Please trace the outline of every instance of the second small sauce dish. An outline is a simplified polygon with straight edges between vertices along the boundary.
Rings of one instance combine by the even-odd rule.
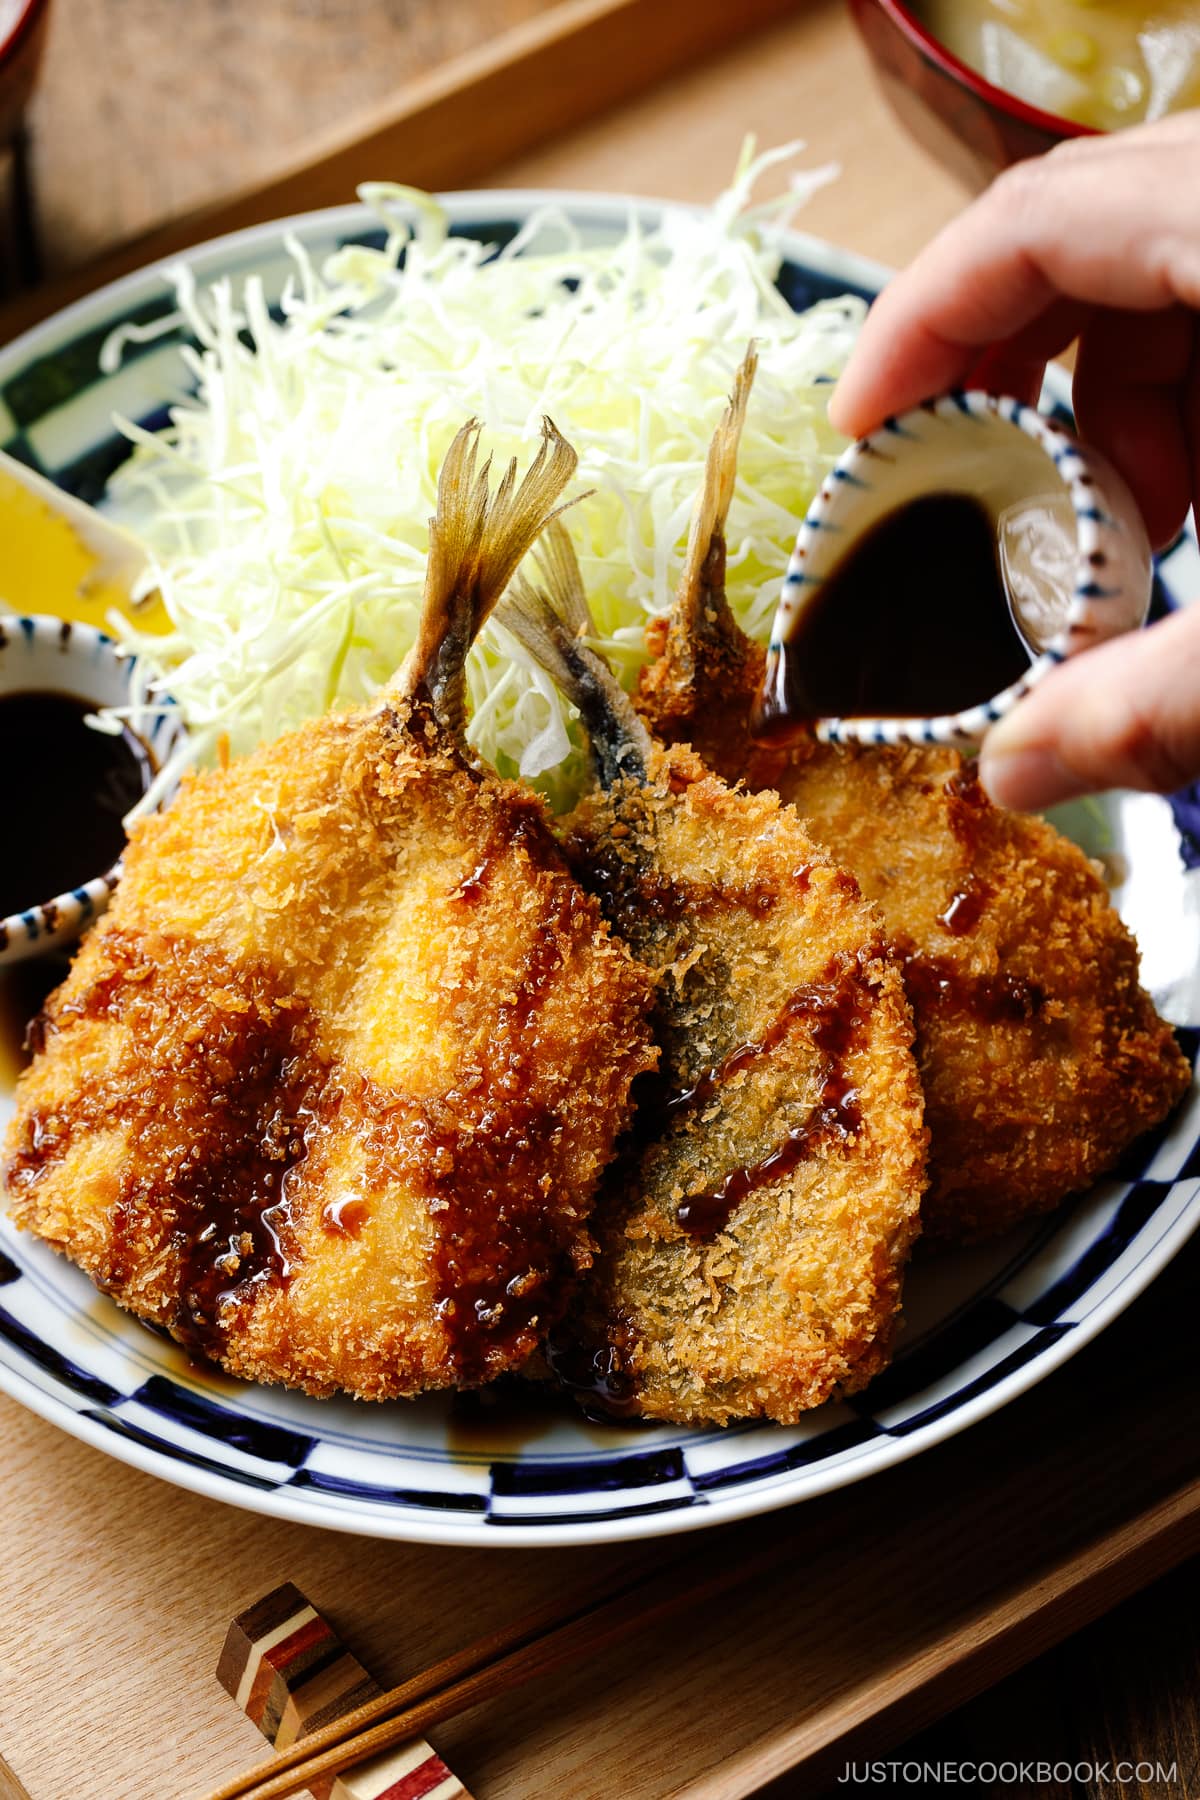
[[[67,946],[106,905],[119,877],[124,838],[123,816],[138,802],[178,740],[182,727],[170,706],[158,708],[134,731],[127,728],[110,734],[85,723],[99,708],[124,706],[130,699],[131,659],[104,632],[49,616],[0,615],[0,760],[6,792],[6,852],[0,878],[0,966]]]

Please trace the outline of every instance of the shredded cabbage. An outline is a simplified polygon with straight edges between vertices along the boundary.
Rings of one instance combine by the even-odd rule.
[[[427,194],[374,183],[359,193],[389,230],[385,248],[344,247],[317,269],[300,241],[287,242],[294,269],[275,321],[258,278],[200,289],[185,265],[171,270],[180,319],[196,341],[181,351],[198,390],[156,435],[118,419],[135,450],[111,486],[117,506],[135,511],[152,558],[145,587],[159,586],[175,631],[156,639],[119,627],[138,655],[135,707],[169,691],[192,734],[179,758],[210,758],[223,737],[237,755],[333,707],[365,702],[397,671],[414,637],[439,466],[453,434],[471,414],[483,420],[485,447],[527,463],[547,412],[580,453],[574,493],[593,492],[566,514],[597,623],[597,641],[627,683],[645,659],[645,623],[669,608],[708,443],[749,338],[758,340],[759,360],[728,528],[728,587],[734,611],[751,634],[766,635],[798,520],[841,445],[826,420],[827,381],[839,371],[861,321],[862,303],[846,296],[795,315],[773,285],[780,261],[774,230],[784,210],[832,175],[830,169],[793,177],[790,199],[751,208],[750,189],[763,167],[799,150],[795,144],[753,160],[748,145],[733,185],[705,215],[670,214],[650,233],[632,215],[620,243],[586,247],[561,209],[542,207],[504,250],[448,234],[446,215]],[[572,711],[513,639],[492,623],[470,653],[470,739],[492,766],[535,782],[560,807],[577,794],[585,767]],[[104,360],[114,367],[123,343],[114,335]]]

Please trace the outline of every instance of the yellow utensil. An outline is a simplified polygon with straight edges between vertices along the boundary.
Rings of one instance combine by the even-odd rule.
[[[166,633],[172,627],[157,592],[135,602],[133,592],[146,567],[146,553],[136,537],[12,457],[0,451],[0,612],[47,614],[105,629],[114,609],[145,631]]]

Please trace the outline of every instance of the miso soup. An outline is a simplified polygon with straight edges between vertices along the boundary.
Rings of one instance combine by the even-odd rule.
[[[995,85],[1048,112],[1105,130],[1200,105],[1200,0],[1159,0],[1159,4],[1138,4],[1131,0],[913,0],[913,10],[946,47]]]

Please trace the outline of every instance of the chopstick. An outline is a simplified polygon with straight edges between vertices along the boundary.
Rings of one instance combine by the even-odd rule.
[[[771,1570],[790,1548],[787,1537],[745,1560],[726,1554],[718,1571],[696,1584],[678,1578],[703,1561],[698,1551],[678,1558],[655,1572],[638,1571],[615,1588],[580,1599],[571,1609],[544,1607],[518,1623],[489,1634],[309,1736],[265,1767],[260,1765],[210,1794],[206,1800],[283,1800],[321,1779],[391,1748],[464,1711],[491,1700],[565,1664],[604,1650],[628,1636],[688,1607],[700,1605]]]

